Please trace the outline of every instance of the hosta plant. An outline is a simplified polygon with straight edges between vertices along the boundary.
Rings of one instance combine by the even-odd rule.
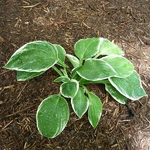
[[[76,115],[80,118],[87,112],[89,122],[95,129],[98,124],[102,113],[102,103],[100,98],[86,88],[86,85],[91,83],[100,84],[104,84],[107,92],[118,102],[122,104],[126,103],[128,99],[135,101],[147,95],[146,94],[142,86],[140,78],[137,72],[136,72],[132,63],[124,57],[124,52],[116,45],[108,40],[104,38],[88,38],[86,39],[82,39],[76,42],[74,49],[75,56],[70,54],[66,54],[66,52],[62,46],[45,41],[36,41],[30,42],[26,44],[17,50],[11,57],[7,63],[4,67],[8,69],[17,71],[17,81],[24,81],[38,76],[42,74],[46,71],[51,68],[57,72],[59,76],[53,82],[61,82],[60,88],[60,92],[50,96],[43,100],[39,106],[37,110],[36,117],[37,127],[41,135],[46,137],[53,138],[60,134],[64,129],[69,119],[69,107],[67,102],[70,101],[72,107]],[[66,58],[73,64],[68,66],[65,62]]]

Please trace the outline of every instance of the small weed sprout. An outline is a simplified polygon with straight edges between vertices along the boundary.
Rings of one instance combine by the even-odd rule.
[[[107,92],[118,102],[125,105],[128,99],[135,101],[147,95],[146,94],[142,86],[140,78],[137,72],[136,72],[132,63],[124,57],[124,52],[116,45],[108,40],[104,38],[98,37],[100,38],[90,38],[82,39],[76,42],[74,49],[75,56],[70,54],[66,54],[66,52],[62,46],[45,41],[36,41],[30,42],[26,44],[17,50],[11,57],[7,63],[4,67],[8,69],[17,71],[17,81],[24,81],[33,78],[42,74],[48,69],[53,68],[60,76],[53,81],[56,82],[61,82],[60,88],[60,92],[56,94],[50,96],[43,100],[39,106],[37,110],[36,117],[37,127],[41,135],[49,138],[53,138],[59,135],[63,131],[66,126],[69,119],[69,107],[67,102],[65,98],[69,98],[71,102],[71,105],[76,115],[80,118],[87,112],[89,122],[95,129],[98,124],[102,113],[102,103],[100,98],[86,88],[86,85],[91,83],[100,84],[104,84]],[[71,69],[65,62],[66,56],[72,65]]]

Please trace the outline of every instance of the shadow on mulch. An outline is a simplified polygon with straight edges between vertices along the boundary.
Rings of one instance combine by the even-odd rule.
[[[18,0],[0,0],[0,67],[4,66],[12,54],[21,46],[30,41],[37,40],[45,40],[62,45],[66,49],[67,53],[73,54],[73,46],[76,41],[82,38],[91,37],[104,37],[115,41],[126,52],[126,56],[135,66],[142,79],[142,83],[148,95],[150,95],[150,47],[150,12],[148,0],[139,0],[138,2],[134,0],[118,0],[103,0],[71,0],[67,1],[61,0],[26,0],[22,1]],[[63,133],[54,139],[50,139],[41,137],[36,128],[35,116],[36,110],[41,101],[48,96],[55,93],[59,93],[59,85],[52,82],[58,76],[51,68],[43,75],[25,82],[17,82],[15,76],[15,72],[0,68],[0,142],[0,149],[5,150],[19,150],[23,149],[30,150],[46,150],[50,149],[55,150],[109,150],[146,150],[150,149],[150,103],[149,96],[143,98],[139,101],[129,101],[129,105],[134,112],[134,117],[130,117],[127,107],[119,104],[115,101],[104,91],[104,87],[100,85],[91,85],[87,87],[103,100],[103,113],[99,124],[97,128],[93,129],[89,123],[86,115],[80,120],[77,118],[70,107],[71,113],[69,122]]]

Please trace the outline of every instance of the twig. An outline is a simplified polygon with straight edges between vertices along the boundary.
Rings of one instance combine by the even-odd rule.
[[[27,83],[26,83],[21,90],[18,95],[17,98],[18,99],[23,91],[27,85]]]
[[[144,42],[138,37],[140,36],[137,36],[142,45],[144,45]]]
[[[13,120],[10,121],[10,122],[5,125],[2,129],[3,130],[13,122]]]
[[[27,82],[23,87],[19,93],[17,97],[17,99],[16,103],[20,100],[20,96],[25,88],[26,88],[27,84]]]
[[[21,6],[24,8],[31,8],[35,7],[41,3],[36,3],[38,4],[27,6]]]
[[[13,113],[6,116],[5,118],[10,117],[15,115],[28,109],[32,107],[34,107],[32,106],[34,105],[30,106],[21,110],[18,111]]]
[[[7,89],[14,87],[14,85],[8,85],[10,86],[0,87],[0,90]]]
[[[82,21],[82,24],[88,28],[88,29],[90,28],[92,27],[90,27],[85,23]]]

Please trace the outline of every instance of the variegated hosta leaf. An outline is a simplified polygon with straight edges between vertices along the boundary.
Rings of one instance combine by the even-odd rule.
[[[20,81],[24,81],[38,76],[44,73],[44,71],[40,72],[29,72],[21,71],[17,71],[17,80]]]
[[[89,105],[89,103],[88,99],[85,95],[84,93],[84,89],[80,87],[75,97],[71,99],[71,104],[74,111],[79,118],[81,118],[87,110]]]
[[[77,93],[79,88],[79,84],[78,81],[77,81],[73,79],[71,79],[71,80],[62,84],[61,84],[60,88],[60,92],[64,97],[69,98],[74,98]]]
[[[137,72],[136,71],[132,71],[134,72],[129,76],[125,78],[117,78],[115,77],[109,78],[109,80],[113,87],[123,95],[128,98],[132,100],[137,100],[143,97],[144,96],[146,96],[146,93],[143,88],[141,82],[140,78]]]
[[[58,59],[59,59],[57,63],[57,64],[61,66],[65,66],[66,65],[64,61],[65,61],[66,52],[64,48],[60,45],[56,44],[53,44],[55,48],[57,51],[58,55]]]
[[[105,84],[105,88],[108,93],[118,102],[122,104],[125,104],[127,102],[127,98],[124,96],[118,91],[110,84]]]
[[[51,67],[56,64],[58,60],[58,56],[57,51],[53,45],[53,44],[50,43],[45,41],[34,41],[29,43],[28,43],[23,46],[16,51],[11,57],[7,63],[4,67],[5,68],[13,70],[29,72],[40,72],[48,70]]]
[[[69,82],[71,80],[66,76],[61,76],[57,78],[53,81],[56,82]]]
[[[84,64],[84,65],[78,68],[77,72],[79,75],[80,76],[85,79],[87,80],[94,81],[107,79],[109,77],[115,76],[116,74],[115,70],[106,62],[102,60],[98,59],[87,59]]]
[[[78,59],[74,56],[70,54],[68,54],[66,55],[69,60],[73,66],[75,68],[79,67],[80,63]]]
[[[100,42],[97,57],[101,55],[111,55],[113,54],[122,55],[123,57],[124,53],[117,45],[112,42],[111,42],[107,39],[103,38],[99,38],[99,44]]]
[[[130,61],[123,57],[118,55],[111,55],[107,56],[100,59],[106,62],[115,70],[116,74],[115,76],[118,77],[123,78],[128,76],[133,73],[134,69],[134,67],[132,63]]]
[[[91,125],[92,125],[95,129],[98,124],[102,113],[102,103],[100,99],[94,94],[91,92],[86,93],[88,94],[90,105],[89,103],[88,114],[88,118]]]
[[[53,95],[49,97],[42,101],[38,108],[36,115],[36,117],[37,127],[41,135],[45,137],[52,138],[53,138],[59,135],[64,129],[69,119],[69,108],[68,104],[64,98],[59,95]]]
[[[76,42],[75,46],[74,47],[74,51],[76,55],[80,60],[84,60],[92,57],[98,53],[99,46],[100,42],[100,39],[98,38],[85,38],[87,39],[82,39]]]
[[[112,42],[111,42],[107,39],[100,37],[101,38],[97,37],[99,38],[90,38],[82,39],[76,42],[74,49],[76,55],[80,60],[84,60],[92,57],[96,55],[96,57],[100,56],[101,55],[110,55],[115,54],[120,55],[124,55],[124,53],[117,45]]]

